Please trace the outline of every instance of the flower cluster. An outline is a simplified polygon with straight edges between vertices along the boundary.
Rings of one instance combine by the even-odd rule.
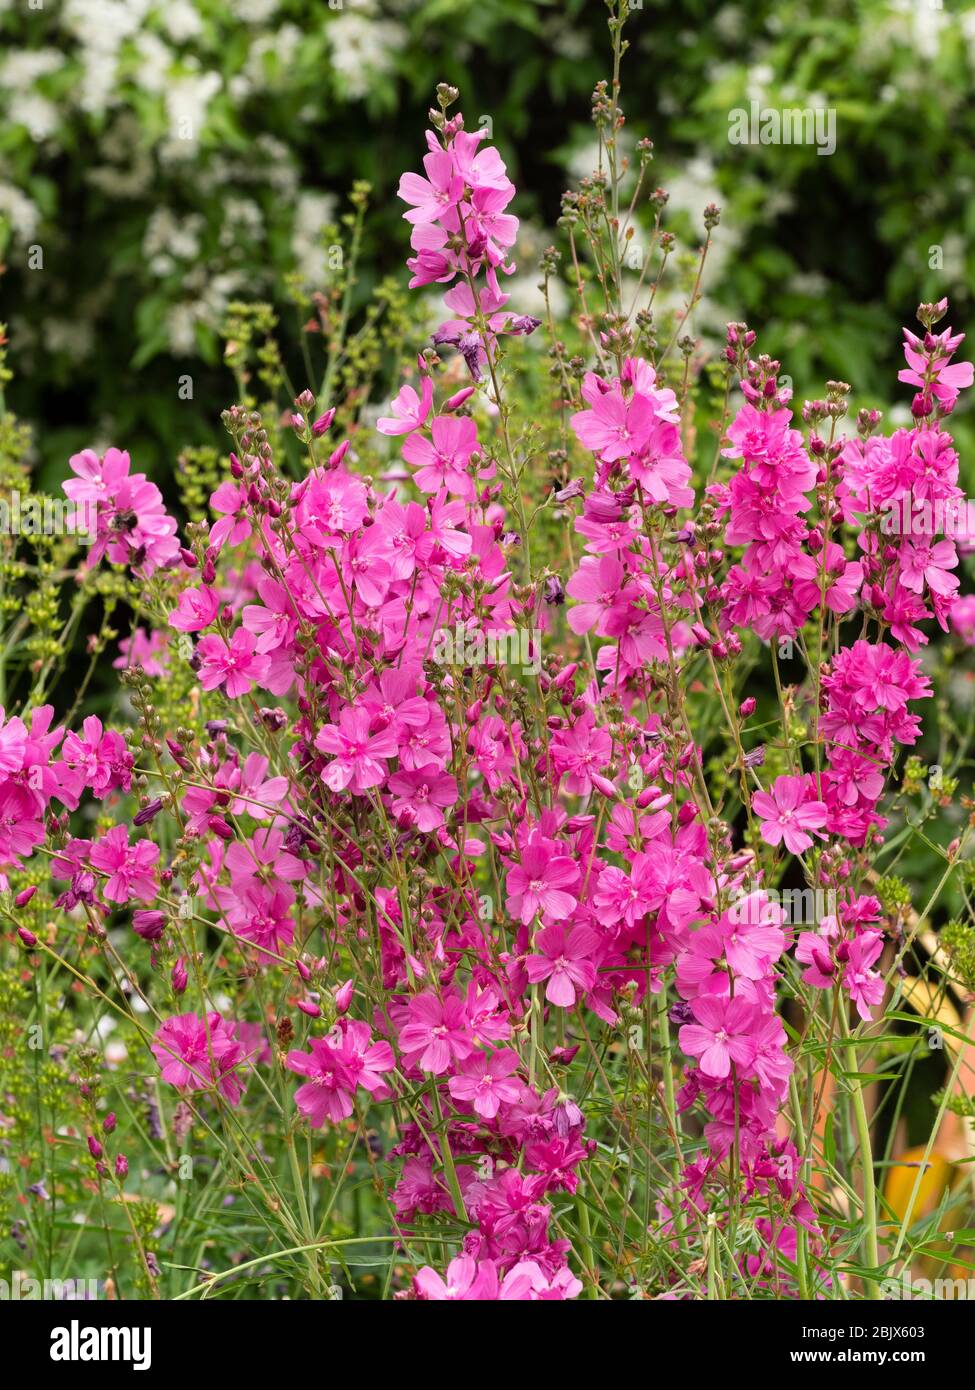
[[[473,382],[462,389],[429,351],[376,426],[410,468],[376,480],[309,390],[295,398],[294,430],[309,453],[300,477],[288,475],[255,411],[228,410],[229,472],[181,547],[157,493],[117,450],[75,456],[68,497],[99,504],[93,560],[128,566],[145,583],[152,630],[135,629],[120,657],[141,727],[134,740],[87,717],[76,732],[51,731],[51,708],[0,723],[0,848],[16,868],[49,837],[60,906],[101,943],[111,915],[131,913],[133,959],[162,976],[175,1010],[155,1027],[150,1051],[188,1119],[268,1093],[295,1163],[294,1129],[307,1126],[337,1156],[347,1133],[390,1167],[376,1187],[411,1276],[402,1294],[423,1300],[562,1300],[599,1281],[600,1248],[620,1245],[632,1214],[662,1252],[728,1245],[735,1278],[782,1295],[826,1291],[831,1243],[795,1098],[803,1039],[784,1025],[784,1002],[804,1013],[822,1059],[844,1010],[869,1021],[886,997],[886,917],[866,882],[889,820],[883,794],[900,749],[917,743],[931,682],[920,666],[921,621],[948,621],[956,604],[956,549],[883,534],[890,499],[954,500],[958,463],[942,422],[972,373],[949,361],[960,339],[932,331],[945,306],[922,306],[925,338],[907,338],[916,425],[885,438],[863,417],[856,440],[837,435],[849,388],[834,382],[795,418],[777,372],[744,324],[729,327],[724,362],[743,399],[722,421],[713,479],[696,494],[687,388],[609,315],[588,363],[560,377],[564,474],[538,504],[563,531],[549,565],[533,569],[519,479],[507,418],[499,338],[537,326],[506,311],[498,277],[511,271],[513,189],[497,152],[448,115],[445,93],[421,175],[403,175],[414,284],[446,283],[452,318],[432,336],[460,349]],[[835,900],[812,920],[790,921],[774,890],[790,871]],[[83,839],[69,823],[86,790],[108,811],[135,794],[140,809]],[[529,633],[549,646],[531,681],[498,655],[498,639]],[[762,695],[779,735],[762,742],[754,697],[734,693],[769,649],[772,671]],[[182,703],[162,722],[151,681],[184,680]],[[303,1183],[288,1246],[312,1249]],[[652,1276],[672,1296],[694,1296],[665,1260]],[[609,1192],[626,1214],[595,1239]],[[431,1229],[445,1245],[439,1269],[425,1261]],[[788,684],[781,669],[799,653],[805,672]],[[232,971],[246,1009],[225,997]]]
[[[71,457],[70,466],[76,477],[64,484],[64,491],[74,505],[70,519],[80,532],[91,531],[94,523],[89,563],[95,565],[104,555],[112,562],[131,567],[145,578],[176,561],[179,551],[176,521],[167,514],[159,488],[142,474],[130,474],[130,458],[127,452],[110,447],[101,459],[91,448]]]
[[[518,234],[518,219],[505,211],[516,192],[496,147],[479,148],[488,131],[466,132],[461,114],[447,120],[444,112],[438,116],[437,131],[427,132],[428,153],[423,160],[425,176],[406,172],[400,180],[399,197],[411,206],[404,216],[412,225],[411,244],[416,254],[408,263],[412,288],[434,283],[451,284],[443,303],[453,316],[441,324],[433,336],[434,344],[452,346],[461,353],[475,382],[481,379],[483,366],[494,356],[497,334],[527,335],[537,329],[539,320],[505,310],[509,297],[499,288],[498,272],[510,275],[515,267],[507,258]],[[464,420],[441,424],[441,439],[435,431],[432,445],[422,450],[416,440],[409,462],[423,462],[426,473],[450,467],[437,456],[454,457],[469,437]],[[424,407],[412,396],[401,395],[393,409],[400,418]]]

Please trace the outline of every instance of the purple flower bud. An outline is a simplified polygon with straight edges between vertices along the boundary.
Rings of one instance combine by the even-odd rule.
[[[117,1123],[117,1118],[115,1112],[109,1112],[102,1123],[102,1128],[104,1133],[109,1134],[115,1130]]]
[[[574,480],[569,482],[565,488],[556,491],[555,495],[555,499],[558,503],[563,504],[568,501],[584,495],[584,486],[581,480]]]
[[[234,831],[227,821],[221,817],[213,816],[208,818],[207,825],[208,829],[224,841],[229,841],[234,839]]]
[[[93,896],[96,884],[96,878],[92,871],[85,869],[80,869],[71,878],[71,889],[81,901],[90,902]]]
[[[37,890],[36,886],[31,886],[21,891],[14,899],[14,903],[17,908],[21,908],[27,905],[31,901]]]
[[[101,1158],[104,1152],[103,1147],[98,1139],[91,1134],[87,1139],[87,1144],[91,1157],[96,1160]]]
[[[330,427],[334,419],[336,411],[334,407],[327,411],[315,421],[312,427],[312,432],[314,437],[320,437],[326,433]]]
[[[25,927],[18,927],[18,935],[25,946],[32,949],[37,943],[37,937]]]
[[[133,930],[143,939],[147,941],[156,941],[161,938],[165,929],[167,919],[164,913],[158,910],[140,909],[133,912]]]
[[[539,327],[541,320],[535,317],[526,315],[512,316],[505,331],[515,335],[530,335]]]
[[[546,578],[544,586],[544,603],[554,606],[561,606],[565,600],[565,592],[561,579],[554,574]]]
[[[133,819],[133,825],[137,827],[147,824],[163,809],[163,803],[161,799],[155,799],[140,809],[135,815]]]
[[[121,1153],[117,1155],[115,1162],[115,1174],[118,1179],[123,1180],[128,1175],[129,1167],[127,1157]]]
[[[173,990],[177,994],[181,994],[185,992],[188,982],[188,976],[185,964],[182,958],[178,958],[174,965],[171,974],[171,982]]]
[[[311,1001],[299,1000],[296,1006],[304,1013],[313,1018],[321,1017],[322,1012],[319,1006]]]
[[[328,460],[327,465],[328,469],[337,469],[341,464],[350,446],[350,441],[346,438],[331,455]]]
[[[739,715],[743,718],[748,718],[754,711],[756,707],[756,701],[754,697],[748,697],[739,705]]]

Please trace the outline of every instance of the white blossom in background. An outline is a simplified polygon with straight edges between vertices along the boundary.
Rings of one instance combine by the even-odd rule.
[[[66,60],[63,54],[51,48],[40,48],[31,50],[21,50],[9,53],[0,63],[0,87],[11,94],[18,95],[28,90],[37,80],[60,70],[64,65]]]
[[[0,98],[9,121],[24,127],[35,141],[49,139],[59,128],[61,118],[57,105],[35,88],[37,81],[59,70],[64,64],[64,56],[49,47],[35,50],[22,50],[8,54],[0,64]]]
[[[155,169],[151,155],[145,144],[137,117],[131,111],[120,111],[111,123],[102,139],[99,150],[100,157],[105,163],[93,165],[85,171],[86,181],[112,198],[125,199],[139,198],[152,188],[155,178]]]
[[[38,228],[40,215],[35,203],[19,189],[11,184],[0,182],[0,219],[9,223],[14,239],[21,244],[27,244],[34,240]]]
[[[49,352],[63,354],[72,362],[81,362],[91,354],[95,346],[94,332],[91,323],[75,317],[68,319],[52,317],[43,322],[41,334],[44,348]]]
[[[201,252],[200,234],[205,222],[200,214],[191,214],[180,220],[169,208],[157,208],[150,216],[143,238],[142,251],[145,258],[151,263],[162,254],[178,259],[193,261]]]
[[[234,10],[237,17],[243,22],[256,25],[263,23],[272,17],[278,9],[278,0],[238,0]]]
[[[391,73],[394,68],[394,56],[406,41],[406,33],[402,26],[394,21],[373,18],[365,14],[344,11],[327,26],[326,35],[331,48],[333,67],[347,96],[354,98],[364,97],[379,78]]]
[[[204,28],[203,21],[196,5],[189,0],[167,0],[166,4],[160,6],[158,13],[165,31],[174,42],[183,43],[201,34]]]
[[[124,43],[135,38],[154,5],[154,0],[63,0],[60,12],[61,22],[80,45],[79,56],[83,70],[81,84],[77,100],[82,109],[90,114],[101,114],[118,101],[117,86],[119,55]]]
[[[242,241],[258,241],[264,234],[264,217],[260,206],[251,199],[231,195],[225,201],[223,209],[224,218],[220,233],[220,246],[227,250],[232,250],[240,245]]]
[[[222,79],[219,73],[212,71],[201,71],[177,76],[166,87],[164,95],[169,132],[168,137],[160,143],[159,156],[165,161],[190,161],[197,156],[210,102],[222,86]]]
[[[140,88],[161,97],[169,83],[175,59],[173,51],[155,32],[143,31],[138,36],[135,42],[139,57],[138,64],[138,77]]]
[[[297,270],[305,284],[311,288],[321,288],[327,277],[327,251],[322,242],[321,232],[335,218],[336,200],[332,195],[315,192],[302,192],[299,196],[295,211],[292,238],[292,248]]]

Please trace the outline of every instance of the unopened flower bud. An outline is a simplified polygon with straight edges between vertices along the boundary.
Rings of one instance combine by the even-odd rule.
[[[449,413],[459,409],[474,393],[476,388],[471,385],[460,390],[450,397],[444,404],[442,408],[444,412]]]
[[[143,939],[147,941],[157,941],[162,937],[167,921],[165,914],[161,911],[148,909],[133,912],[133,930]]]

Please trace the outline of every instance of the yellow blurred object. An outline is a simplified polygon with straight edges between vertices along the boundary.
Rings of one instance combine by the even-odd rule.
[[[936,987],[929,981],[908,975],[902,981],[902,997],[928,1027],[944,1027],[961,1034],[965,1028],[962,1017],[945,991],[943,985]],[[958,1048],[958,1039],[949,1033],[944,1039],[945,1045],[953,1050]]]
[[[945,1191],[950,1191],[959,1178],[959,1169],[940,1152],[933,1150],[930,1154],[919,1185],[911,1216],[911,1225],[936,1209]],[[885,1198],[900,1223],[905,1219],[926,1146],[918,1146],[905,1151],[888,1171],[884,1187]]]

